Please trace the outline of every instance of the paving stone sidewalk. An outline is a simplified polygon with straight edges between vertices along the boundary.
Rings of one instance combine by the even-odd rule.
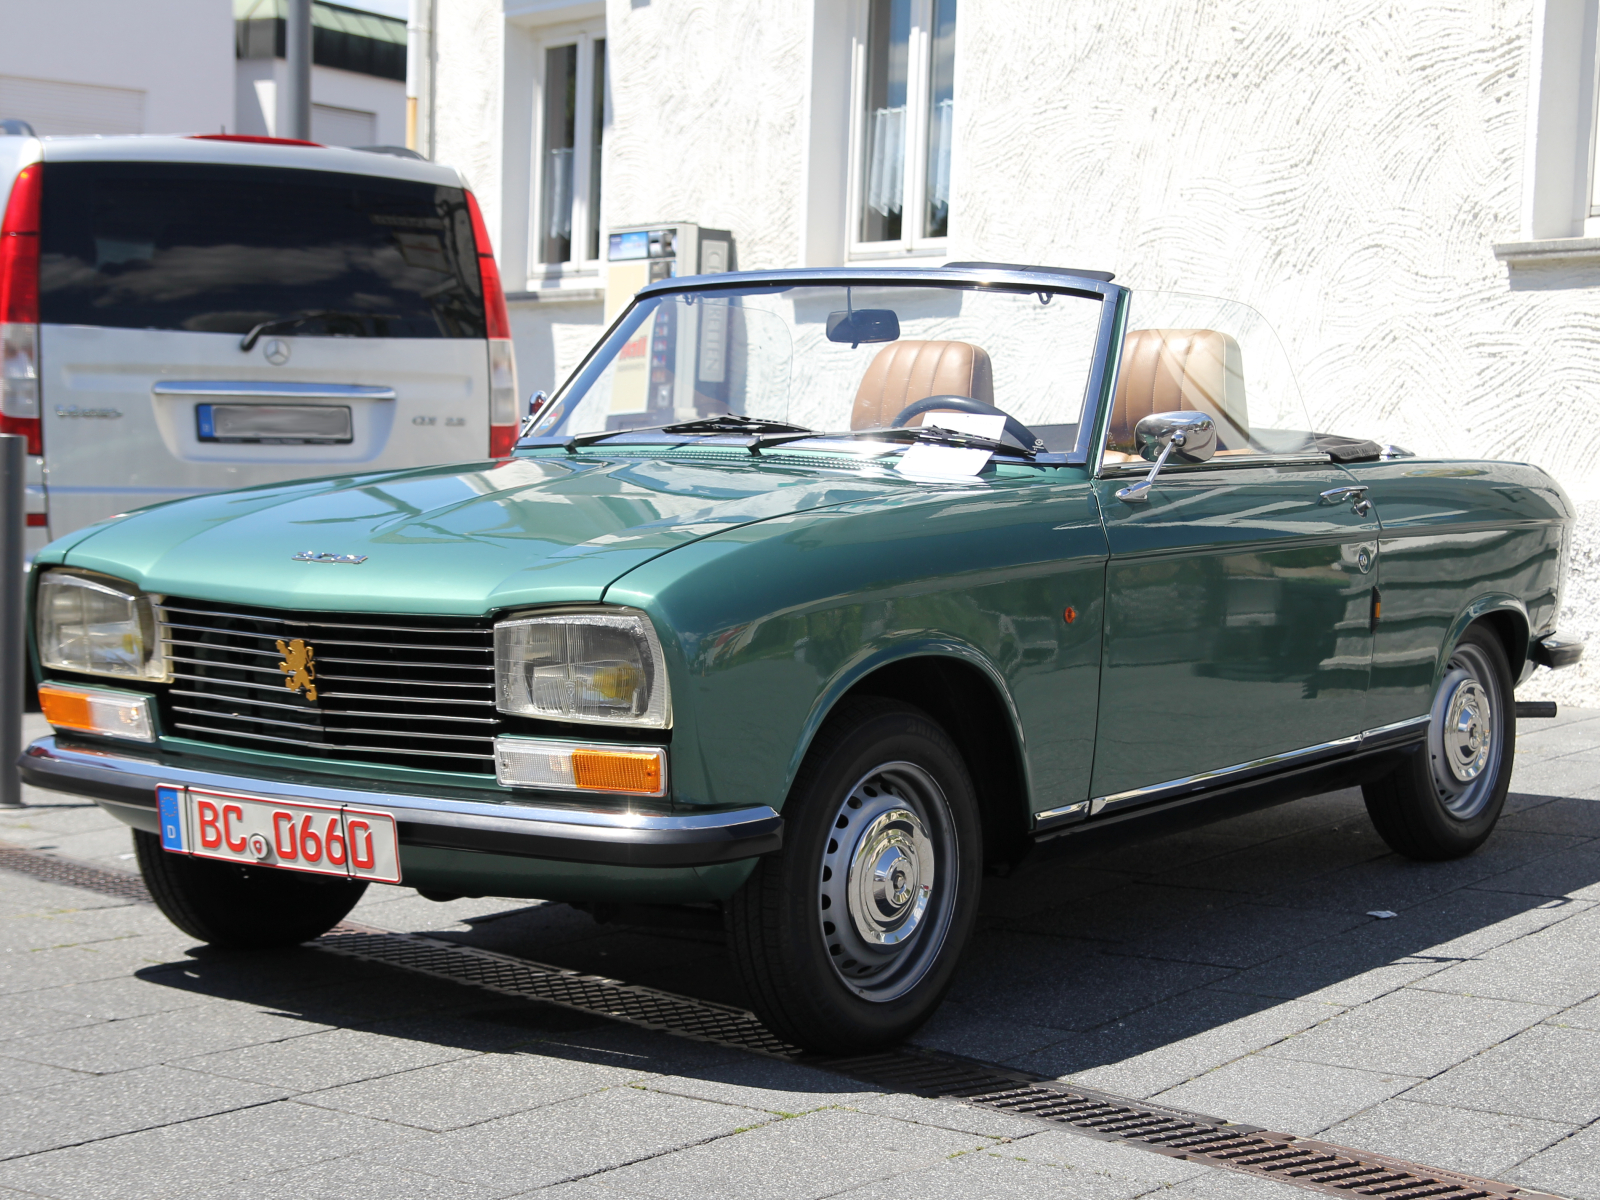
[[[308,950],[242,956],[199,948],[148,907],[0,872],[0,1194],[57,1197],[495,1198],[752,1197],[984,1197],[1032,1193],[1112,1200],[1142,1196],[1292,1200],[1309,1192],[954,1104],[868,1090],[848,1079]],[[1600,712],[1569,710],[1555,721],[1522,723],[1512,804],[1490,844],[1465,861],[1414,865],[1385,852],[1353,791],[1334,793],[1084,862],[1064,862],[985,885],[983,925],[946,1006],[918,1038],[923,1044],[1136,1096],[1590,1200],[1600,1200],[1600,781]],[[434,904],[403,888],[372,887],[353,917],[369,925],[417,931],[723,1002],[744,1003],[716,930],[603,923],[565,905],[490,899]],[[128,832],[86,800],[27,789],[25,809],[0,811],[0,840],[130,871]]]

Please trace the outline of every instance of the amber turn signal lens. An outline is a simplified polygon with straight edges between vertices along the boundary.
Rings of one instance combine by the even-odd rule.
[[[56,729],[150,742],[155,741],[149,697],[100,689],[46,683],[40,685],[38,691],[41,710],[46,720]]]
[[[661,791],[661,761],[658,753],[635,753],[589,749],[579,749],[572,752],[572,771],[574,784],[579,788],[617,792],[657,794]]]
[[[94,727],[91,719],[88,698],[80,693],[64,692],[46,686],[39,689],[39,698],[42,714],[53,727],[93,732]]]
[[[1064,611],[1063,616],[1066,623],[1070,625],[1075,622],[1077,615],[1076,611],[1074,607],[1069,606]]]

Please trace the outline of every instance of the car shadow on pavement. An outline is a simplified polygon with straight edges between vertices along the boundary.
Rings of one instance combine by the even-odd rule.
[[[1369,824],[1358,791],[1325,795],[1090,857],[1059,857],[986,882],[979,925],[944,1006],[915,1040],[924,1045],[1056,1076],[1074,1076],[1207,1035],[1243,1054],[1589,907],[1600,898],[1600,802],[1514,795],[1496,833],[1478,853],[1448,863],[1415,863],[1390,853]],[[453,1035],[437,1014],[473,1014],[463,1031],[487,1023],[505,1037],[540,1043],[539,1053],[588,1055],[624,1042],[642,1070],[663,1070],[661,1037],[536,1002],[464,996],[462,986],[303,948],[245,956],[198,949],[189,961],[139,971],[149,981],[257,1004],[321,1025],[357,1025],[433,1042]],[[505,910],[427,932],[459,943],[721,1003],[748,1005],[721,936],[703,911],[649,914],[665,924],[638,924],[624,909],[607,922],[567,905],[507,901]]]

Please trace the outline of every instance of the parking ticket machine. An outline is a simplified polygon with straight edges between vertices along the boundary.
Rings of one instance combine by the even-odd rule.
[[[666,223],[657,225],[621,227],[611,231],[608,240],[605,314],[608,321],[618,313],[638,289],[662,279],[686,275],[723,273],[732,269],[732,238],[728,230],[703,229],[694,223]]]
[[[728,411],[726,359],[730,335],[739,323],[725,301],[714,300],[699,305],[665,304],[641,325],[615,361],[608,429],[684,421]],[[640,288],[658,280],[688,275],[724,273],[732,268],[733,244],[729,231],[704,229],[688,222],[613,229],[607,242],[606,319],[614,317]]]

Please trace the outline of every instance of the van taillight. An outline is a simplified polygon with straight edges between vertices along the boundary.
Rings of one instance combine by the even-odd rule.
[[[43,454],[39,403],[38,346],[39,219],[42,167],[36,163],[21,169],[13,183],[0,232],[0,355],[0,433],[24,435],[28,441],[27,452],[33,456]]]
[[[466,195],[477,255],[488,342],[490,431],[489,456],[497,458],[511,454],[518,439],[517,387],[515,359],[504,292],[485,224],[475,197],[469,190]]]

